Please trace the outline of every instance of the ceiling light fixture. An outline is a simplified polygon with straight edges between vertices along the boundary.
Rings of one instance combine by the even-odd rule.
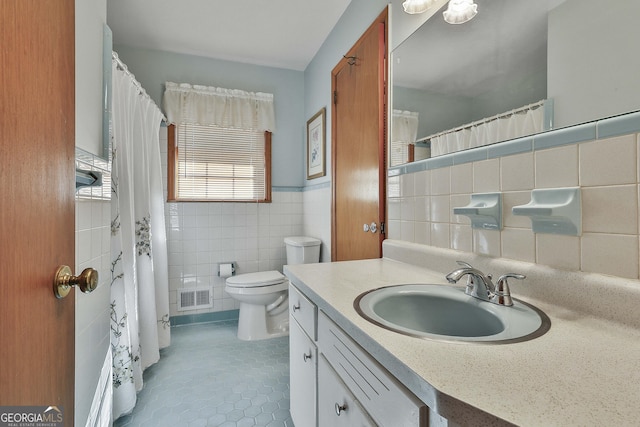
[[[435,0],[405,0],[402,4],[405,12],[409,14],[417,14],[426,12],[433,4]]]
[[[447,10],[443,14],[445,21],[450,24],[460,24],[470,21],[477,13],[477,6],[473,0],[450,0]]]

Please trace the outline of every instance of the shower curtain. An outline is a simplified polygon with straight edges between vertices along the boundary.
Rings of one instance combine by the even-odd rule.
[[[111,341],[113,360],[113,420],[131,411],[136,404],[136,394],[143,386],[142,371],[160,359],[159,349],[170,345],[167,256],[161,165],[159,146],[159,128],[163,116],[158,108],[114,54],[112,69],[112,109],[111,116],[112,172],[111,229]]]
[[[459,151],[491,144],[541,132],[545,129],[545,100],[544,100],[491,117],[480,120],[431,136],[431,155],[434,157]]]

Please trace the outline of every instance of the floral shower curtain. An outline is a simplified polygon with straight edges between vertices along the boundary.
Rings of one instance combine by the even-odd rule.
[[[159,127],[163,116],[158,108],[114,54],[112,69],[112,98],[111,131],[112,155],[111,250],[112,263],[111,300],[111,343],[113,359],[113,420],[131,411],[135,405],[137,392],[143,387],[142,371],[160,359],[159,349],[170,345],[167,255],[160,153],[159,148]]]

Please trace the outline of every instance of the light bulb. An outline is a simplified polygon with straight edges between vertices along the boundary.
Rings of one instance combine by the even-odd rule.
[[[434,0],[406,0],[402,4],[405,12],[409,14],[417,14],[426,12],[432,5]]]
[[[443,13],[444,19],[447,23],[454,24],[460,24],[470,21],[477,13],[477,5],[471,0],[450,0],[447,10]]]

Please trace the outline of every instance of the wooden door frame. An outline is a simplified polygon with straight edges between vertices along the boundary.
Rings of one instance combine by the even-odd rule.
[[[367,34],[382,25],[384,30],[380,32],[379,49],[383,54],[378,63],[380,79],[378,87],[378,95],[381,107],[378,113],[379,129],[378,141],[379,159],[379,219],[385,223],[385,228],[380,230],[379,247],[380,256],[382,256],[382,243],[385,237],[386,229],[386,170],[387,124],[388,92],[387,88],[388,68],[388,5],[373,22],[332,70],[331,77],[331,104],[332,108],[331,145],[332,178],[331,185],[332,190],[331,205],[331,258],[334,262],[337,258],[337,240],[336,193],[337,189],[336,174],[337,151],[336,147],[337,133],[336,124],[337,113],[334,98],[336,91],[336,81],[339,71],[351,61],[348,57],[353,56],[353,52],[358,48]]]

